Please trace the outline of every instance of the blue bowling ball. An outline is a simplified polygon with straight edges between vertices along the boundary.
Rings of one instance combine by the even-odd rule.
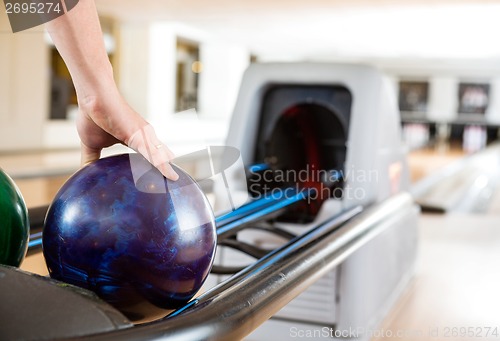
[[[101,159],[86,166],[73,175],[58,192],[48,211],[43,232],[43,251],[49,272],[52,278],[91,290],[136,322],[150,321],[162,317],[171,310],[183,306],[198,292],[210,271],[216,250],[216,234],[213,212],[208,201],[198,185],[188,174],[174,166],[180,177],[177,181],[167,180],[139,154],[125,154]]]

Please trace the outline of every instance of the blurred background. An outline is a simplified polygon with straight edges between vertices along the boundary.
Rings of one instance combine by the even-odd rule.
[[[412,150],[433,143],[469,152],[479,149],[497,138],[500,121],[500,47],[495,38],[500,28],[500,4],[496,1],[464,1],[454,0],[418,1],[363,0],[265,1],[167,1],[97,0],[106,45],[119,87],[132,106],[155,125],[164,139],[181,153],[194,136],[201,136],[208,143],[221,143],[224,138],[243,72],[251,62],[307,61],[312,62],[351,62],[375,65],[387,73],[393,82],[395,94],[399,100],[405,140]],[[69,74],[60,56],[41,27],[12,35],[5,13],[0,13],[0,120],[0,152],[75,148],[80,145],[73,123],[77,110],[75,93]],[[198,112],[197,124],[192,124],[193,114],[176,113],[193,108]]]
[[[154,125],[160,137],[179,155],[196,150],[200,144],[223,145],[243,74],[251,63],[302,61],[320,62],[362,63],[376,66],[389,77],[400,110],[403,141],[408,146],[412,180],[416,182],[459,159],[482,150],[499,139],[500,115],[500,1],[475,0],[214,0],[97,0],[105,42],[119,88],[131,105]],[[15,178],[30,207],[48,204],[61,184],[79,165],[79,142],[74,123],[78,108],[71,78],[60,56],[41,26],[12,35],[6,14],[0,10],[0,166]],[[491,326],[500,313],[493,300],[500,278],[492,269],[498,267],[498,213],[500,209],[500,191],[494,196],[491,190],[487,200],[493,203],[484,216],[446,215],[442,217],[428,216],[421,228],[421,253],[415,281],[387,318],[383,326],[422,329],[447,321],[466,326]],[[466,169],[462,178],[449,183],[442,193],[458,188],[454,195],[457,202],[470,192],[459,188],[470,171]]]

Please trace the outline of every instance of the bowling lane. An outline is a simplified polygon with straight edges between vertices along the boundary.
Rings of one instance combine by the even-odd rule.
[[[413,335],[412,340],[443,340],[446,329],[455,327],[492,328],[498,327],[498,318],[500,310],[496,299],[500,282],[500,272],[496,271],[500,262],[500,220],[498,216],[489,214],[484,215],[456,213],[446,214],[422,214],[419,224],[420,241],[415,276],[411,283],[378,329],[395,333],[400,331]],[[388,340],[394,338],[374,337],[371,341]],[[438,337],[430,333],[431,330],[440,332]]]
[[[449,165],[466,156],[466,155],[462,149],[458,147],[454,147],[444,146],[446,147],[432,148],[425,148],[414,150],[408,154],[408,159],[411,175],[411,181],[415,183]]]
[[[25,200],[28,207],[37,207],[46,205],[50,202],[50,198],[54,197],[58,190],[67,179],[69,175],[60,175],[62,176],[46,177],[40,177],[25,179],[19,179],[15,180]]]
[[[26,271],[44,276],[48,276],[48,270],[43,257],[42,253],[36,253],[38,254],[31,255],[26,257],[22,264],[20,268],[25,271]]]
[[[416,200],[422,207],[423,211],[434,211],[446,213],[454,212],[487,213],[491,208],[492,200],[498,191],[500,175],[500,145],[496,144],[489,147],[481,152],[461,158],[451,163],[414,184],[412,191]]]
[[[456,197],[462,195],[451,209],[432,213],[422,212],[419,222],[419,255],[417,259],[415,276],[406,291],[397,302],[377,330],[387,332],[374,336],[371,341],[389,340],[387,331],[405,333],[413,340],[429,340],[446,339],[445,332],[453,328],[497,328],[500,309],[495,299],[500,283],[500,272],[496,271],[500,262],[500,189],[496,184],[482,210],[470,210],[471,205],[462,203],[470,202],[471,188],[477,187],[477,179],[487,175],[493,180],[499,176],[498,146],[494,146],[483,152],[467,158],[462,168],[457,170],[454,177],[443,178],[432,186],[432,190],[426,193],[427,199],[449,201],[446,196]],[[418,152],[419,164],[424,172],[427,165],[436,176],[435,164],[428,162],[436,157],[429,152],[427,158],[423,152]],[[453,162],[463,162],[453,157],[443,161],[442,168],[452,167]],[[449,184],[454,183],[455,187]]]
[[[79,150],[55,150],[51,151],[46,151],[42,152],[38,151],[14,153],[0,153],[0,164],[2,168],[6,172],[17,181],[20,179],[35,178],[41,177],[41,178],[64,175],[70,174],[79,168],[80,160],[80,154]]]
[[[59,189],[70,175],[59,175],[61,176],[38,177],[32,178],[16,179],[16,183],[24,197],[27,205],[30,208],[48,205]],[[27,256],[21,266],[21,269],[27,271],[35,273],[43,276],[48,275],[48,271],[42,253],[37,253],[32,255]]]
[[[491,201],[488,212],[489,213],[487,214],[500,216],[500,191],[496,191],[493,195]]]

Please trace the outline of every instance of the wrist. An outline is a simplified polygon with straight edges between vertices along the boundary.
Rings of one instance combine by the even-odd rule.
[[[122,97],[114,83],[107,87],[100,87],[104,84],[100,83],[99,87],[94,87],[88,91],[83,95],[78,94],[78,101],[80,118],[89,119],[119,140],[125,142],[136,132],[148,123],[130,107]]]
[[[121,97],[116,84],[114,80],[112,68],[106,69],[102,69],[103,71],[99,69],[95,69],[91,72],[86,72],[84,77],[73,79],[74,84],[76,91],[79,106],[85,105],[88,99],[99,100],[103,100],[106,98],[114,98]]]

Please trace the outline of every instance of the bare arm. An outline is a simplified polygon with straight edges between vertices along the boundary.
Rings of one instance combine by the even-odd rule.
[[[77,120],[77,129],[81,140],[82,150],[82,163],[87,163],[99,158],[103,148],[119,143],[124,143],[143,155],[167,177],[174,180],[178,177],[168,162],[174,157],[168,147],[159,141],[152,127],[137,113],[128,105],[119,92],[113,77],[113,71],[105,49],[100,25],[94,1],[90,0],[80,0],[76,7],[66,14],[46,24],[47,29],[56,47],[63,58],[71,74],[77,93],[79,109],[79,114]]]

